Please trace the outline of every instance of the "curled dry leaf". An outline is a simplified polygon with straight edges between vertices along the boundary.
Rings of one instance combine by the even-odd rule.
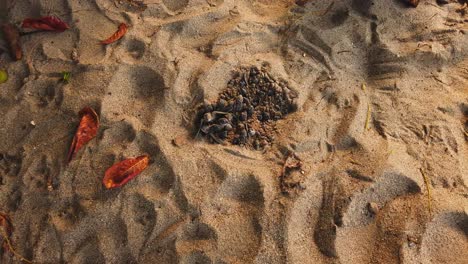
[[[97,133],[99,126],[99,117],[93,109],[89,107],[84,107],[79,113],[81,120],[75,135],[72,142],[68,155],[68,162],[70,162],[78,151],[86,144],[97,135]]]
[[[108,189],[122,186],[142,172],[149,164],[149,156],[143,155],[135,158],[130,158],[117,163],[112,166],[106,170],[105,175],[103,181],[104,186]]]
[[[2,244],[4,251],[8,251],[10,249],[6,240],[10,237],[13,230],[13,225],[12,227],[11,221],[8,215],[1,212],[0,213],[0,227],[2,230],[2,232],[0,232],[0,235],[5,236],[4,240]]]
[[[54,31],[61,32],[66,30],[70,28],[68,24],[60,19],[54,16],[45,16],[47,17],[35,18],[37,19],[28,18],[23,20],[22,24],[22,28],[27,28],[43,30],[50,31]]]
[[[280,188],[282,193],[286,194],[290,192],[293,188],[300,187],[300,183],[297,180],[290,177],[292,171],[298,170],[302,174],[304,174],[304,171],[302,169],[303,163],[301,159],[294,153],[289,153],[285,160],[279,177],[280,183]]]
[[[414,7],[417,7],[419,3],[419,0],[405,0],[408,4]]]
[[[126,34],[127,30],[127,26],[125,23],[121,23],[119,26],[117,31],[111,36],[105,40],[101,41],[101,44],[108,45],[106,44],[110,44],[120,39]]]
[[[5,24],[1,26],[6,40],[9,46],[11,55],[14,59],[19,60],[22,58],[22,53],[19,33],[17,29],[14,25],[10,24]]]

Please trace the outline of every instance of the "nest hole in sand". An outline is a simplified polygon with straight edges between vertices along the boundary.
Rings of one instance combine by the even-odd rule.
[[[217,143],[224,144],[226,141],[232,144],[245,146],[260,150],[271,144],[274,139],[276,121],[285,118],[288,114],[297,110],[297,93],[288,87],[287,82],[274,79],[265,67],[260,68],[253,66],[251,67],[243,67],[234,73],[232,79],[228,82],[227,87],[224,91],[220,93],[216,102],[210,103],[206,102],[197,108],[197,115],[195,120],[198,133],[205,137],[212,143]]]

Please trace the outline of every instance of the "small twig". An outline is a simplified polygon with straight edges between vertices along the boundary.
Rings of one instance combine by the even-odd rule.
[[[367,111],[367,115],[366,119],[365,126],[364,125],[365,130],[369,130],[369,125],[371,117],[371,107],[369,103],[368,104]]]
[[[427,190],[428,204],[429,215],[432,216],[432,210],[431,197],[431,193],[429,185],[429,181],[427,176],[422,168],[420,168],[420,171],[423,177],[425,184]]]
[[[325,95],[324,94],[316,105],[315,107],[317,110],[317,108],[325,97],[327,96]]]
[[[331,2],[330,4],[326,9],[322,15],[321,13],[321,16],[325,16],[332,8],[334,4],[334,2]]]
[[[35,42],[29,51],[26,55],[26,63],[30,72],[30,75],[36,75],[36,69],[35,69],[32,57],[32,55],[35,51],[44,38],[43,36],[42,38],[41,38]]]
[[[6,241],[9,249],[12,253],[22,261],[23,261],[29,264],[32,264],[33,262],[27,259],[15,251],[8,236],[3,228],[1,228],[2,234],[2,235]]]
[[[229,113],[228,112],[218,111],[214,111],[211,113],[215,114],[228,115]]]
[[[352,53],[352,51],[350,50],[340,50],[342,51],[338,51],[337,54],[346,53]]]
[[[195,136],[195,138],[198,138],[199,134],[200,133],[203,122],[203,118],[202,120],[201,118],[199,128]]]

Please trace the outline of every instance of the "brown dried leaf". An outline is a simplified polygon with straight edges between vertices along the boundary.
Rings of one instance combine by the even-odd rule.
[[[97,135],[97,133],[99,126],[99,120],[98,116],[94,110],[89,107],[84,107],[79,113],[81,120],[75,135],[72,142],[68,155],[68,162],[70,162],[78,151],[86,144]]]
[[[11,24],[3,24],[2,27],[3,32],[10,49],[10,53],[12,57],[16,60],[21,60],[22,56],[22,51],[21,47],[20,36],[16,26],[15,26]]]
[[[2,236],[4,235],[8,236],[3,239],[6,241],[3,241],[2,246],[4,249],[4,251],[8,251],[10,249],[6,240],[10,238],[12,231],[13,233],[13,227],[11,223],[11,221],[8,215],[1,212],[0,213],[0,228],[2,228],[2,232],[0,233]]]
[[[101,41],[101,44],[108,45],[106,44],[110,44],[120,39],[126,34],[127,30],[127,26],[125,23],[121,23],[119,26],[117,31],[111,36],[108,39]]]
[[[106,170],[105,175],[103,179],[103,184],[107,189],[119,187],[125,184],[139,174],[148,166],[149,162],[149,156],[143,155],[135,158],[130,158],[117,163],[112,166]]]

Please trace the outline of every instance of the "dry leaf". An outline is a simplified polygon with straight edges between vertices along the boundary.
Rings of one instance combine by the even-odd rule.
[[[28,28],[44,30],[49,31],[54,31],[61,32],[66,30],[70,28],[68,24],[60,19],[56,17],[52,16],[45,16],[47,17],[43,17],[35,19],[28,18],[23,20],[22,24],[22,28]]]
[[[106,170],[105,175],[103,181],[104,186],[108,189],[122,186],[142,172],[149,164],[149,156],[143,155],[135,158],[130,158],[117,163],[112,166]]]
[[[96,136],[99,126],[99,117],[93,109],[89,107],[84,107],[79,113],[81,120],[75,135],[73,139],[71,147],[68,154],[68,162],[70,162],[78,151],[86,144],[92,139]]]
[[[294,189],[300,187],[300,182],[296,180],[298,179],[291,178],[291,172],[296,170],[300,171],[301,174],[304,174],[304,171],[302,169],[303,163],[301,159],[294,153],[289,153],[284,162],[283,165],[281,173],[279,177],[280,183],[280,188],[282,193],[286,194],[293,190]]]
[[[406,0],[406,2],[410,5],[414,7],[417,7],[419,3],[419,0]]]
[[[1,235],[5,235],[8,237],[5,237],[3,242],[2,244],[3,249],[4,247],[4,251],[8,251],[10,249],[6,240],[10,237],[13,230],[13,225],[12,227],[11,221],[8,215],[5,214],[0,212],[0,228],[4,229],[2,230],[4,231],[0,233]]]
[[[126,34],[127,30],[127,26],[125,23],[121,23],[119,26],[117,31],[111,36],[108,39],[101,41],[101,44],[110,44],[120,39]]]
[[[20,37],[19,33],[17,29],[14,25],[10,24],[5,24],[1,26],[6,40],[10,48],[10,52],[11,56],[17,60],[21,60],[22,56],[22,53],[20,41]]]

